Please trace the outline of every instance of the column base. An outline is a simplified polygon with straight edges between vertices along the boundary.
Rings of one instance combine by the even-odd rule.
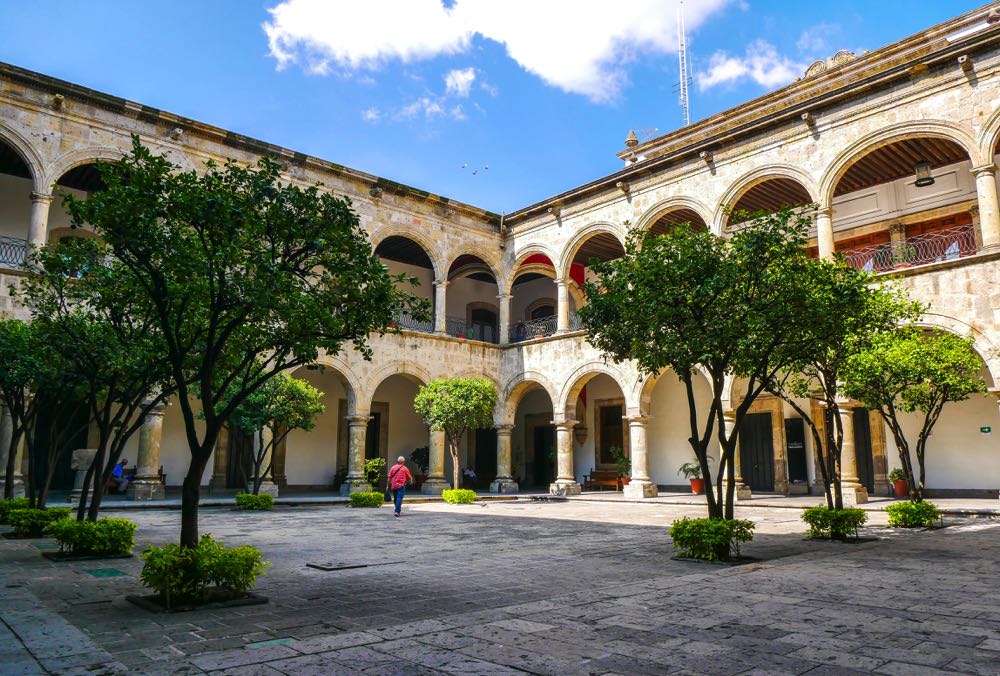
[[[651,482],[639,482],[633,480],[623,487],[623,493],[624,497],[635,499],[654,498],[658,496],[658,490],[656,485]]]
[[[581,486],[574,480],[558,480],[549,486],[549,495],[562,497],[580,495],[582,491]]]
[[[260,483],[258,494],[267,494],[277,498],[279,494],[279,486],[271,481],[265,480]],[[248,492],[252,493],[254,488],[253,482],[251,481],[248,487]]]
[[[449,490],[451,487],[449,483],[442,479],[428,479],[421,485],[420,493],[426,495],[441,495],[444,490]]]
[[[127,490],[127,499],[135,501],[160,500],[165,499],[165,490],[163,484],[156,478],[148,480],[144,479],[137,479],[131,482]]]
[[[744,501],[752,499],[752,492],[750,488],[744,484],[736,484],[735,491],[735,497],[737,501]]]
[[[843,499],[844,506],[852,506],[867,503],[869,498],[866,487],[859,484],[842,484],[841,488]]]
[[[373,492],[374,488],[363,479],[357,479],[353,480],[349,478],[341,485],[340,492],[341,496],[348,496],[353,493],[362,492]]]
[[[489,489],[491,493],[508,494],[515,494],[519,492],[519,484],[510,477],[497,477],[491,484]]]

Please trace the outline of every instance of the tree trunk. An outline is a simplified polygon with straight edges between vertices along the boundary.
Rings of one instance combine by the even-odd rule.
[[[82,522],[86,515],[86,509],[88,500],[91,490],[91,484],[96,483],[95,478],[96,473],[97,455],[88,467],[84,480],[76,513],[76,520]],[[94,489],[95,498],[100,489],[95,484]]]
[[[199,541],[198,513],[200,497],[200,482],[211,453],[192,457],[188,471],[182,486],[182,504],[180,546],[192,548],[196,547]]]
[[[5,478],[3,495],[5,499],[10,499],[14,497],[14,473],[16,469],[17,451],[23,432],[23,430],[16,429],[16,425],[12,415],[12,424],[15,428],[13,431],[7,457]]]

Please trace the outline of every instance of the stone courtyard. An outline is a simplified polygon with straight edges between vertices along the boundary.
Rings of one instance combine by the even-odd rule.
[[[243,513],[223,508],[202,510],[202,530],[230,544],[253,543],[273,562],[257,589],[271,600],[268,605],[156,615],[129,604],[124,597],[138,590],[139,558],[53,564],[40,556],[51,540],[0,540],[0,669],[1,673],[203,673],[276,674],[381,673],[708,674],[780,673],[995,674],[1000,672],[1000,522],[989,518],[947,517],[945,529],[905,532],[886,529],[884,513],[873,512],[865,540],[857,544],[804,541],[799,509],[742,508],[736,516],[756,520],[758,536],[743,551],[760,562],[734,567],[673,560],[666,528],[674,518],[703,513],[702,506],[521,500],[458,506],[435,503],[412,505],[396,520],[389,509],[352,510],[340,505],[281,507],[270,513]],[[173,541],[179,524],[179,511],[149,510],[129,514],[139,522],[139,547]]]

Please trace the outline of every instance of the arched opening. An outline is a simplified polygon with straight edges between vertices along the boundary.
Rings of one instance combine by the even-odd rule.
[[[375,253],[393,275],[404,274],[407,280],[402,283],[403,290],[417,297],[429,299],[433,306],[435,272],[433,263],[427,252],[419,243],[405,236],[393,235],[382,240],[375,249]],[[407,313],[403,313],[397,318],[400,328],[429,333],[434,333],[434,320],[419,321]],[[414,279],[416,283],[409,283],[409,279]],[[435,314],[431,311],[431,318]]]
[[[784,176],[772,176],[763,179],[744,189],[732,203],[730,211],[726,217],[727,227],[732,227],[745,221],[748,215],[760,212],[774,213],[785,207],[797,208],[813,201],[807,188],[800,181]]]
[[[511,316],[509,342],[519,342],[556,333],[557,325],[557,297],[555,284],[556,268],[548,256],[539,253],[527,256],[517,265],[511,287]]]
[[[414,410],[413,403],[420,386],[424,384],[422,380],[409,374],[396,374],[386,377],[374,390],[370,404],[365,450],[365,459],[383,458],[386,463],[386,470],[402,455],[414,477],[427,473],[417,466],[421,449],[429,448],[429,432],[420,415]],[[446,470],[445,475],[450,477],[451,465],[446,452],[445,456]],[[377,488],[385,490],[383,471],[383,483]]]
[[[573,430],[573,470],[575,479],[584,490],[618,490],[628,482],[629,472],[619,470],[618,457],[630,458],[629,427],[625,420],[626,412],[626,402],[623,389],[616,380],[606,373],[590,372],[578,377],[569,391],[565,411],[565,419],[578,421]]]
[[[31,194],[33,190],[33,177],[29,165],[15,149],[0,139],[0,266],[17,269],[21,267],[25,260],[28,230],[31,216]]]
[[[446,332],[453,337],[495,343],[499,343],[499,324],[498,287],[496,277],[490,266],[477,256],[470,254],[464,254],[457,257],[449,267],[447,297]]]
[[[682,464],[696,461],[689,439],[691,433],[687,395],[684,385],[671,370],[649,380],[644,385],[644,415],[648,415],[647,448],[650,478],[654,484],[684,493],[690,493],[690,482],[678,471]],[[711,388],[706,378],[696,375],[693,379],[697,408],[699,415],[699,429],[704,429],[712,400]],[[717,460],[711,466],[714,475],[717,468],[718,449],[713,447],[712,454]]]
[[[974,215],[978,200],[969,154],[957,143],[948,139],[931,136],[917,136],[877,145],[865,151],[843,168],[833,188],[832,213],[836,249],[850,265],[873,272],[882,272],[922,264],[956,259],[973,254],[978,250]]]
[[[668,233],[677,226],[683,224],[687,224],[694,230],[704,230],[708,227],[705,221],[699,213],[692,209],[685,207],[681,207],[667,210],[658,216],[650,225],[647,232],[647,236],[663,235]]]
[[[512,476],[523,490],[547,490],[556,477],[556,444],[555,429],[552,423],[553,417],[553,403],[547,391],[540,385],[531,381],[525,381],[512,396],[516,401],[513,429],[511,435]]]
[[[85,225],[81,227],[73,227],[69,212],[61,206],[61,196],[67,194],[82,200],[88,199],[91,194],[101,191],[105,186],[95,163],[89,162],[75,167],[64,173],[56,182],[54,191],[55,199],[49,213],[47,241],[52,244],[62,241],[68,238],[94,235]]]

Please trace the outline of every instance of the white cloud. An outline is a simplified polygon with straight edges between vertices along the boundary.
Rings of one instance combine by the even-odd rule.
[[[802,52],[817,56],[823,56],[825,52],[830,50],[828,38],[832,37],[840,32],[840,24],[820,23],[813,26],[810,26],[803,30],[795,46]]]
[[[352,3],[333,3],[326,0],[284,0],[270,10],[271,18],[264,26],[271,52],[281,68],[296,62],[310,72],[327,73],[331,62],[345,68],[375,70],[392,60],[407,62],[467,51],[476,36],[504,45],[508,55],[527,71],[565,91],[581,94],[595,101],[609,101],[627,84],[626,65],[642,54],[673,54],[677,49],[676,10],[679,0],[631,0],[627,2],[591,2],[583,4],[570,0],[508,0],[504,3],[485,0],[455,0],[447,7],[439,0],[368,0]],[[691,32],[730,0],[687,0],[684,5],[686,26]]]
[[[720,50],[710,57],[708,70],[697,75],[698,90],[703,91],[716,86],[736,83],[742,80],[749,79],[761,86],[771,89],[791,82],[804,73],[807,64],[797,62],[778,53],[774,45],[762,40],[757,40],[749,45],[744,56],[732,56]]]
[[[378,122],[382,116],[381,112],[376,106],[372,106],[362,112],[361,117],[365,122],[374,123]]]
[[[445,114],[445,109],[439,101],[429,96],[423,96],[413,101],[397,111],[393,117],[396,120],[407,120],[422,116],[426,119],[432,119],[441,116]]]
[[[461,69],[454,69],[450,71],[445,75],[446,95],[453,95],[462,98],[468,98],[472,86],[476,78],[476,70],[472,67]]]

